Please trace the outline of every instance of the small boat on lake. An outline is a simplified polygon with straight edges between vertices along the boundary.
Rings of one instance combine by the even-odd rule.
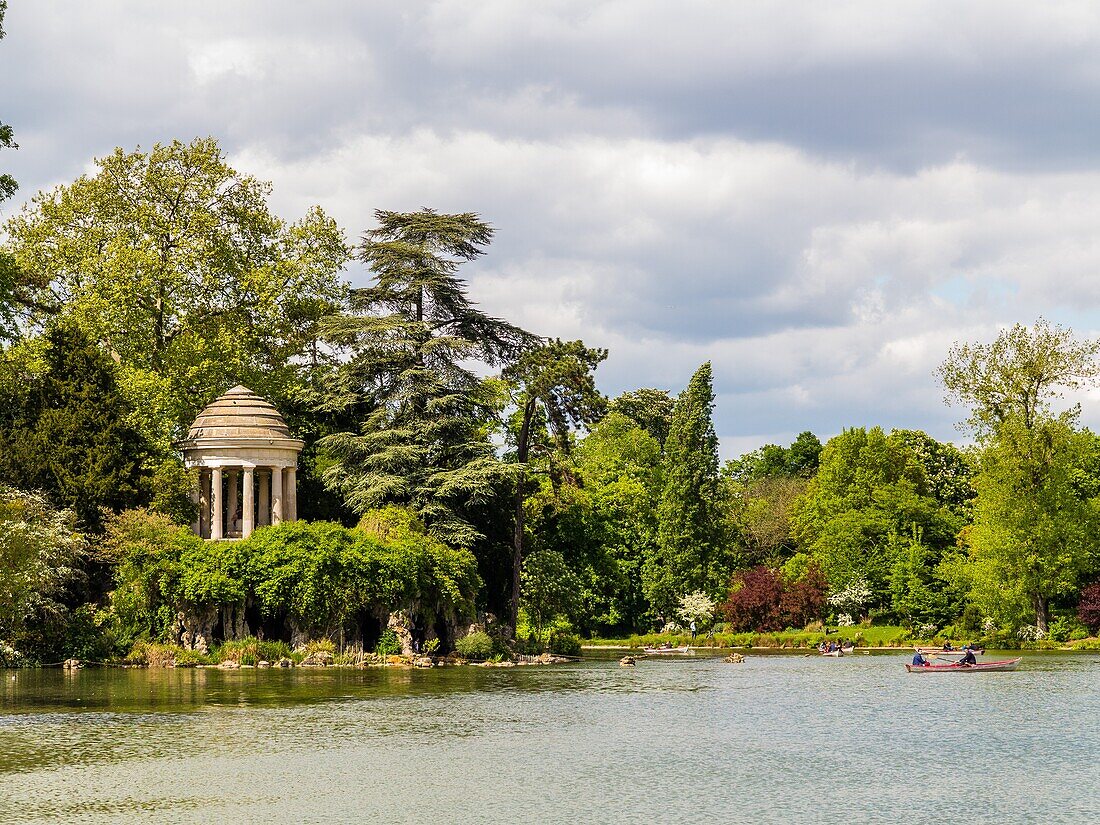
[[[670,654],[693,655],[693,649],[687,646],[673,648],[643,648],[645,655],[666,655]]]
[[[854,645],[845,646],[832,650],[822,650],[820,655],[838,658],[845,655],[849,655],[853,653],[855,649]]]
[[[913,649],[920,649],[927,655],[946,656],[957,655],[961,656],[965,654],[965,649],[956,648],[946,649],[937,649],[921,647]],[[984,648],[975,647],[971,648],[976,655],[984,655],[985,652]]]
[[[1014,659],[989,662],[982,662],[972,665],[964,665],[957,663],[919,666],[908,663],[905,666],[908,672],[913,673],[934,672],[945,673],[994,672],[1011,671],[1016,669],[1022,658],[1022,656]]]

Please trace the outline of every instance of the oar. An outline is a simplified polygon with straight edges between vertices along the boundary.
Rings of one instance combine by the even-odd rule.
[[[932,658],[939,658],[948,659],[954,661],[959,661],[964,654],[962,651],[956,652],[950,652],[952,653],[939,652],[927,654]],[[953,656],[959,658],[952,659]]]

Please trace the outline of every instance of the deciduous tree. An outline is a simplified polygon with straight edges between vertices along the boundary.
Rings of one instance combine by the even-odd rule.
[[[1044,419],[1026,424],[1022,413],[998,424],[996,437],[983,452],[980,467],[975,479],[974,523],[967,532],[968,564],[952,567],[955,579],[969,585],[970,596],[985,614],[1009,621],[1033,621],[1045,633],[1048,627],[1051,600],[1074,593],[1084,576],[1098,567],[1096,466],[1100,447],[1092,433],[1075,431],[1066,420]]]
[[[997,425],[1014,416],[1024,428],[1030,428],[1050,412],[1050,401],[1059,397],[1063,389],[1074,389],[1095,384],[1100,375],[1096,357],[1100,350],[1100,341],[1078,340],[1071,329],[1051,324],[1041,317],[1031,329],[1018,323],[1000,333],[991,344],[954,344],[938,373],[946,390],[948,403],[958,401],[970,406],[971,414],[968,423],[981,437],[991,434]]]
[[[56,508],[41,494],[25,493],[0,483],[0,641],[20,650],[23,632],[32,621],[40,625],[61,620],[66,610],[62,599],[65,589],[79,574],[85,547],[84,539],[76,529],[74,512]]]
[[[50,192],[40,193],[5,225],[24,297],[36,309],[32,316],[39,321],[54,313],[73,320],[119,358],[124,390],[148,412],[145,428],[164,450],[178,430],[189,425],[197,409],[232,384],[243,383],[272,398],[284,398],[304,381],[300,371],[320,358],[318,321],[342,301],[344,286],[337,276],[348,255],[342,232],[322,210],[314,207],[297,223],[289,224],[271,212],[266,202],[271,185],[231,169],[213,138],[155,145],[149,152],[117,150],[95,162],[95,172]]]
[[[607,356],[607,350],[587,348],[580,340],[567,342],[555,339],[524,353],[503,371],[502,376],[510,389],[512,402],[516,405],[520,428],[516,436],[516,460],[520,466],[516,475],[514,498],[513,569],[511,609],[512,628],[516,626],[520,600],[522,562],[524,551],[524,502],[526,495],[532,426],[538,421],[546,427],[559,449],[568,450],[568,435],[573,428],[590,426],[602,416],[606,403],[604,396],[596,389],[593,372]]]

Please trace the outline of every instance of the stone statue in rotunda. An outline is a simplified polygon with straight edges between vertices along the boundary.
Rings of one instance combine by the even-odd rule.
[[[292,437],[286,423],[276,408],[244,386],[237,385],[206,406],[190,428],[187,438],[178,443],[187,467],[198,470],[198,486],[194,493],[200,514],[193,527],[196,534],[208,539],[243,538],[249,536],[255,527],[296,520],[296,466],[304,441]]]

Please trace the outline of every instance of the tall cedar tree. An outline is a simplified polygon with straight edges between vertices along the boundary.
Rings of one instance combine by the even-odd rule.
[[[463,511],[496,495],[512,469],[498,460],[488,437],[489,423],[497,418],[501,401],[494,389],[468,366],[475,360],[494,367],[511,362],[539,340],[516,326],[481,312],[466,294],[466,284],[456,275],[460,264],[482,255],[494,229],[473,213],[442,214],[426,209],[411,213],[375,211],[379,227],[364,234],[358,257],[374,271],[375,285],[351,292],[352,314],[333,317],[325,324],[329,340],[351,352],[327,403],[334,408],[359,404],[366,411],[358,432],[338,432],[323,438],[321,444],[333,462],[324,477],[329,487],[343,495],[349,507],[359,513],[389,503],[411,506],[438,539],[459,546],[469,546],[482,537]]]
[[[647,567],[647,595],[657,611],[666,617],[672,615],[681,595],[698,590],[711,592],[716,589],[722,574],[717,568],[720,529],[716,508],[719,474],[718,441],[713,427],[712,414],[714,400],[711,363],[707,362],[697,370],[686,389],[677,398],[665,446],[664,469],[665,483],[658,510],[659,528],[658,552]]]
[[[592,373],[607,356],[607,350],[587,348],[580,340],[567,342],[556,339],[526,353],[504,370],[503,377],[513,389],[513,401],[518,406],[519,431],[516,437],[516,459],[522,466],[515,481],[511,614],[511,626],[515,629],[521,594],[521,573],[524,555],[524,502],[526,494],[526,466],[530,458],[532,427],[537,418],[545,422],[559,449],[568,450],[570,427],[589,426],[601,418],[606,407],[606,400],[596,388]]]
[[[143,468],[149,453],[149,444],[129,422],[134,412],[117,387],[115,363],[73,324],[61,322],[52,325],[45,334],[44,372],[19,376],[4,375],[0,419],[0,481],[22,490],[43,490],[56,505],[75,510],[80,527],[95,531],[101,528],[101,508],[117,511],[143,502],[146,480]],[[23,368],[9,360],[4,370]]]

